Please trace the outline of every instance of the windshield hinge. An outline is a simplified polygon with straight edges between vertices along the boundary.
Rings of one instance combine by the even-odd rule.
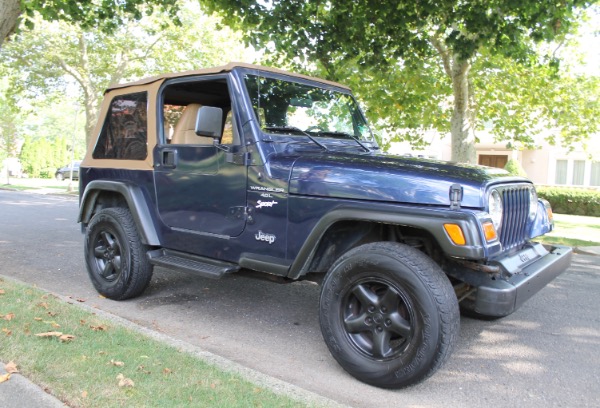
[[[226,155],[226,161],[233,164],[242,165],[249,165],[251,162],[251,154],[250,152],[246,152],[236,153],[227,152]]]
[[[450,209],[455,210],[461,209],[460,204],[461,203],[463,196],[463,187],[459,184],[454,184],[450,186],[449,196],[451,204]]]

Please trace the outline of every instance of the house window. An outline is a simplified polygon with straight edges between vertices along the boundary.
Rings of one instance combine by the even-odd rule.
[[[504,168],[506,166],[508,159],[508,155],[488,155],[480,154],[479,157],[478,164],[485,166],[500,168]]]
[[[584,183],[585,165],[585,161],[583,160],[575,160],[573,163],[573,170],[572,185],[583,185]]]
[[[591,172],[590,185],[593,186],[600,186],[600,162],[598,161],[593,161],[591,167]]]
[[[564,185],[567,184],[567,175],[568,161],[566,160],[557,160],[556,165],[555,185],[556,184],[560,184]]]

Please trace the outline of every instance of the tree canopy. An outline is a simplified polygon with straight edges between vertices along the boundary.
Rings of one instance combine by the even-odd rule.
[[[170,17],[176,20],[179,7],[177,0],[86,0],[82,1],[62,0],[0,0],[0,10],[4,10],[0,18],[0,46],[19,26],[21,21],[29,30],[34,26],[36,16],[40,16],[47,21],[62,21],[79,25],[82,29],[99,28],[106,32],[110,32],[121,26],[124,22],[132,19],[138,21],[145,15],[152,15],[156,9],[168,13]]]
[[[181,71],[223,64],[231,60],[245,60],[247,51],[238,34],[223,26],[218,18],[204,15],[195,0],[178,3],[180,10],[175,23],[170,14],[156,9],[152,15],[145,15],[138,21],[134,19],[124,20],[122,25],[109,32],[98,28],[84,28],[65,21],[46,21],[39,15],[34,18],[34,29],[20,30],[0,51],[0,156],[15,156],[21,149],[21,160],[30,175],[50,175],[53,166],[66,164],[61,151],[74,151],[76,159],[80,158],[86,145],[84,134],[89,135],[94,128],[103,91],[112,85],[166,72]],[[35,164],[41,150],[49,159]],[[73,147],[71,138],[75,131],[77,139]]]
[[[368,108],[382,114],[382,122],[400,130],[398,137],[412,138],[430,128],[441,130],[442,123],[452,132],[452,160],[470,162],[475,160],[475,132],[480,114],[487,118],[488,112],[481,111],[489,83],[482,84],[481,78],[499,78],[503,66],[520,64],[533,78],[560,79],[559,60],[555,54],[540,55],[537,45],[540,41],[560,43],[575,28],[583,10],[595,2],[584,0],[554,1],[475,0],[459,1],[454,0],[382,2],[373,0],[358,0],[351,2],[336,0],[314,2],[299,0],[201,0],[201,4],[209,10],[230,16],[226,22],[243,30],[247,41],[259,49],[267,49],[273,61],[289,61],[306,70],[320,72],[330,79],[350,84],[366,100]],[[541,100],[537,101],[522,118],[523,123],[534,119],[536,123],[552,118],[553,108],[540,108]],[[514,91],[529,89],[533,83],[526,77],[520,77],[519,85]],[[532,137],[525,129],[508,135],[526,141]],[[502,123],[496,122],[497,129],[502,129]],[[587,131],[598,129],[597,123]],[[560,127],[560,120],[553,124]]]

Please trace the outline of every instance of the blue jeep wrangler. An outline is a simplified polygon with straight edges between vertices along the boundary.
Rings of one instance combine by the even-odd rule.
[[[323,336],[334,358],[355,378],[378,387],[398,388],[413,384],[433,374],[449,356],[459,334],[460,310],[473,316],[491,319],[508,315],[570,265],[571,248],[546,247],[531,240],[553,229],[550,205],[539,199],[530,180],[508,176],[504,170],[383,154],[380,150],[363,115],[349,89],[343,85],[275,69],[243,64],[230,64],[222,67],[160,76],[110,88],[106,93],[97,128],[80,171],[80,222],[85,233],[85,258],[90,279],[100,294],[112,299],[126,299],[140,295],[150,282],[154,266],[191,272],[211,279],[234,273],[248,273],[285,282],[316,278],[321,284],[320,320]]]

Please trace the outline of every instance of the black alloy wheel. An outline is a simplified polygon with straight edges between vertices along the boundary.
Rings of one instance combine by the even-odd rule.
[[[132,216],[128,209],[119,207],[103,209],[93,216],[86,230],[85,256],[88,273],[93,284],[97,291],[104,296],[116,300],[121,300],[130,298],[140,295],[145,289],[151,280],[153,268],[147,257],[148,247],[142,243]]]
[[[121,245],[117,236],[108,231],[103,231],[95,236],[95,242],[92,244],[94,248],[95,268],[93,268],[99,272],[100,277],[109,282],[114,281],[119,278],[122,272],[121,251],[122,253]]]
[[[460,317],[457,299],[450,281],[438,265],[418,249],[394,242],[376,242],[359,246],[347,252],[332,265],[323,282],[320,300],[320,321],[323,337],[332,355],[345,370],[363,382],[383,388],[401,388],[414,384],[431,376],[449,357],[459,333]]]
[[[349,339],[358,350],[373,359],[384,360],[397,358],[405,350],[412,339],[415,331],[414,323],[415,319],[412,302],[407,293],[392,282],[385,279],[364,279],[350,289],[342,305],[344,316],[344,326]]]

